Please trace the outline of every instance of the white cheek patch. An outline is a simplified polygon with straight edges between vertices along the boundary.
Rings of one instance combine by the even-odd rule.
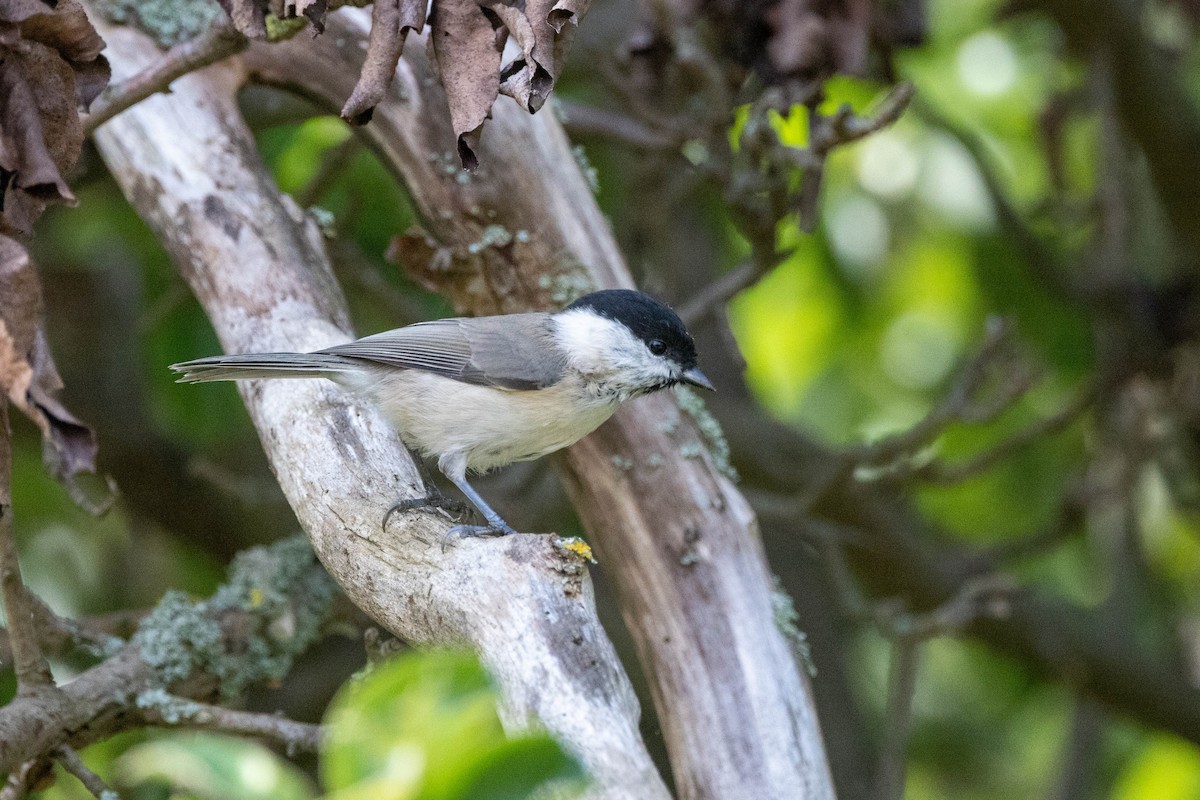
[[[629,349],[636,341],[624,326],[583,309],[577,309],[559,314],[557,318],[559,342],[573,367],[586,374],[605,374],[615,369],[614,356],[619,358],[621,351]]]
[[[577,309],[557,315],[559,342],[572,366],[586,375],[609,379],[615,378],[634,387],[654,385],[673,378],[675,370],[667,360],[651,353],[645,344],[621,323],[602,317],[586,309]]]

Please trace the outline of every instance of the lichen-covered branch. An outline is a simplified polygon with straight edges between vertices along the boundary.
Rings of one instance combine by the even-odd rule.
[[[637,729],[638,707],[633,691],[595,614],[590,582],[578,556],[558,546],[553,535],[465,541],[443,553],[439,544],[449,525],[441,516],[417,511],[395,517],[386,531],[380,525],[385,510],[398,499],[422,494],[419,475],[396,435],[377,412],[324,382],[264,382],[239,386],[279,483],[326,567],[357,605],[399,637],[416,642],[471,643],[498,680],[504,701],[501,717],[512,729],[541,724],[575,753],[595,781],[594,797],[656,799],[667,793],[645,750]],[[150,97],[97,131],[97,146],[126,195],[161,240],[204,307],[226,351],[312,350],[351,338],[345,302],[333,278],[318,227],[274,186],[234,100],[243,77],[234,65],[217,65],[177,80],[172,95]],[[153,44],[135,31],[108,27],[103,30],[118,77],[136,73],[157,56]],[[342,38],[331,30],[301,51]],[[295,75],[308,69],[296,61],[288,69]],[[342,75],[352,84],[357,68]]]
[[[302,537],[241,553],[231,567],[228,581],[210,598],[195,603],[179,593],[169,593],[152,613],[143,618],[130,642],[114,642],[115,653],[57,689],[20,695],[0,710],[0,771],[12,770],[27,762],[60,757],[58,747],[80,748],[126,729],[149,724],[162,715],[163,697],[194,699],[236,696],[252,683],[281,678],[290,671],[294,658],[318,639],[331,609],[336,588]]]

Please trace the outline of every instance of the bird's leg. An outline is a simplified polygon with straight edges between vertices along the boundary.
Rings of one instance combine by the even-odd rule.
[[[395,513],[424,508],[437,508],[447,511],[456,519],[461,519],[474,510],[467,503],[448,497],[442,493],[422,458],[409,448],[409,453],[416,467],[426,492],[427,496],[400,500],[388,509],[382,523],[385,530],[390,517]]]
[[[517,532],[507,524],[468,483],[465,478],[456,478],[452,476],[446,476],[458,487],[484,518],[488,524],[482,526],[476,525],[457,525],[448,531],[443,542],[443,549],[449,539],[477,536],[496,536],[513,534]]]

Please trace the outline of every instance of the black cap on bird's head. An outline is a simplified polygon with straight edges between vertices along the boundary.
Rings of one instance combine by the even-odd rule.
[[[581,297],[569,305],[566,310],[588,309],[601,316],[619,322],[631,331],[655,355],[672,361],[681,368],[680,378],[683,382],[713,391],[713,384],[697,367],[698,360],[694,340],[677,314],[664,303],[643,292],[625,289],[595,291]]]

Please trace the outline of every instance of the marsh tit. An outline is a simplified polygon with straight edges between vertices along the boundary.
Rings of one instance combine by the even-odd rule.
[[[466,481],[468,472],[481,473],[518,461],[535,459],[573,444],[605,422],[623,401],[678,384],[714,389],[698,367],[694,341],[675,312],[651,296],[632,290],[603,290],[583,296],[559,312],[444,319],[410,325],[312,353],[237,354],[172,364],[183,383],[270,378],[325,378],[374,403],[397,429],[404,443],[421,456],[435,459],[441,472],[458,487],[487,522],[486,526],[460,525],[451,530],[450,536],[511,534],[513,530]],[[388,511],[443,504],[435,496],[401,502]]]

